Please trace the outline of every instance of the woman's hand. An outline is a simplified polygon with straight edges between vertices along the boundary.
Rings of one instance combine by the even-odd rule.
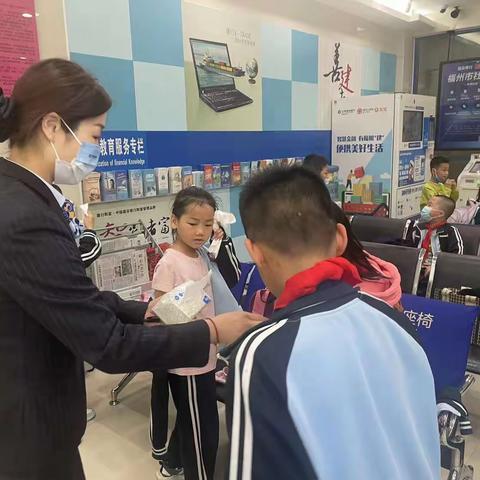
[[[150,301],[147,308],[144,319],[154,318],[157,316],[154,312],[153,309],[156,305],[161,300],[161,296]]]
[[[266,319],[259,315],[241,311],[222,314],[212,318],[211,321],[206,321],[210,328],[211,340],[212,343],[218,343],[227,345],[232,343],[246,331],[254,327]]]
[[[86,229],[90,230],[94,230],[95,223],[95,219],[93,215],[91,214],[85,214],[83,218],[83,222]]]

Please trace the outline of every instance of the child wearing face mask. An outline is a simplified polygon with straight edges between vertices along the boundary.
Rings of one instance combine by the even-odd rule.
[[[425,249],[418,292],[421,295],[425,293],[433,257],[440,252],[463,254],[463,240],[457,228],[453,225],[446,222],[455,210],[455,202],[449,197],[441,195],[435,195],[429,199],[427,205],[422,208],[420,220],[416,221],[409,229],[406,236],[406,244],[413,247]]]
[[[449,178],[449,160],[445,157],[437,156],[432,158],[430,165],[431,173],[431,180],[426,183],[423,188],[420,204],[420,208],[425,207],[428,203],[429,199],[435,196],[441,195],[449,198],[456,202],[459,197],[459,193],[457,189],[457,185],[454,179]]]

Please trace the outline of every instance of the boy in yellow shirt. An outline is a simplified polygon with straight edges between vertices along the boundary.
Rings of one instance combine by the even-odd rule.
[[[446,157],[436,156],[432,158],[430,165],[431,173],[431,180],[426,183],[423,188],[420,204],[421,209],[427,205],[429,201],[429,199],[435,196],[445,196],[451,198],[455,203],[459,197],[459,193],[457,189],[457,185],[455,179],[449,179],[449,161]]]

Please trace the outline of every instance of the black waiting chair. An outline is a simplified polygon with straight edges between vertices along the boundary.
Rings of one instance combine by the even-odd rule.
[[[355,215],[351,221],[352,230],[361,242],[390,243],[398,242],[404,237],[407,224],[407,219],[394,219],[390,218],[361,215]]]
[[[444,288],[460,288],[465,287],[478,288],[480,285],[480,257],[471,255],[460,255],[449,253],[441,252],[438,256],[433,259],[429,279],[427,290],[427,297],[433,298],[433,295],[436,290],[440,290]]]
[[[466,255],[471,255],[478,256],[480,253],[480,226],[476,225],[454,224],[454,225],[458,230],[460,234],[463,244],[464,249],[463,254]]]
[[[403,293],[416,294],[417,291],[424,250],[401,246],[367,242],[361,242],[367,252],[383,260],[394,264],[398,269],[401,276],[401,287]]]

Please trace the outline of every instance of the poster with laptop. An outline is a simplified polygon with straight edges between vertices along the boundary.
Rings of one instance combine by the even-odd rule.
[[[185,74],[187,102],[187,128],[192,131],[205,131],[262,130],[262,87],[260,57],[260,23],[250,16],[246,17],[226,10],[213,9],[189,3],[184,3],[183,13]]]

